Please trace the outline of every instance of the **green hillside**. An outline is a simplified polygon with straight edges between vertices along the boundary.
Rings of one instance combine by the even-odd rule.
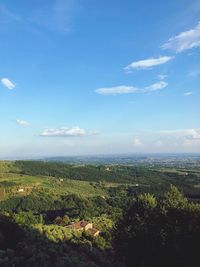
[[[13,266],[17,267],[28,266],[80,266],[109,267],[114,266],[119,267],[134,266],[133,263],[137,262],[136,267],[172,266],[172,258],[175,257],[176,263],[175,267],[188,267],[180,259],[180,254],[187,250],[185,262],[194,261],[195,244],[198,240],[200,230],[198,224],[200,213],[200,207],[198,203],[200,199],[200,179],[198,169],[160,166],[94,165],[79,165],[53,162],[33,161],[0,161],[0,266]],[[92,224],[98,235],[94,237],[88,229],[79,231],[69,226],[82,221]],[[134,251],[130,252],[126,244],[127,243],[137,251],[137,256],[132,257]],[[156,251],[146,248],[144,244],[150,245],[151,238]],[[157,252],[163,253],[162,257],[154,257]],[[141,260],[139,255],[143,251],[144,256]],[[181,242],[182,238],[187,245],[183,246]],[[174,246],[174,250],[170,250],[168,246]],[[172,254],[176,251],[176,257]]]

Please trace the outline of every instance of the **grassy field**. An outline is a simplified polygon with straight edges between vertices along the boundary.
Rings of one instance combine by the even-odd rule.
[[[16,165],[15,162],[7,161],[0,161],[0,200],[4,200],[10,197],[17,196],[25,196],[37,191],[46,191],[58,196],[69,194],[74,194],[87,197],[100,196],[105,198],[108,194],[108,188],[127,186],[134,186],[137,184],[141,190],[153,189],[155,191],[161,192],[166,189],[173,183],[186,193],[192,194],[190,193],[199,194],[200,192],[200,173],[194,169],[167,168],[162,166],[154,168],[146,167],[138,170],[127,166],[110,166],[108,172],[106,166],[92,167],[94,172],[86,172],[92,168],[87,166],[83,167],[70,165],[61,166],[62,169],[61,176],[49,176],[38,174],[33,175],[35,166],[31,170],[31,174],[25,173],[19,168],[20,164]],[[70,169],[78,169],[78,173],[80,173],[80,178],[73,179],[75,175],[70,178],[65,177],[65,173]],[[107,181],[102,178],[108,174],[112,179],[112,174],[117,182]],[[120,183],[118,180],[118,176],[125,177],[124,182]],[[96,168],[100,168],[99,174],[101,178],[98,178]],[[60,170],[59,166],[55,166],[56,170]],[[81,176],[81,174],[85,174],[85,176]],[[51,168],[54,165],[50,165]]]
[[[68,179],[64,179],[46,176],[35,176],[25,175],[17,173],[18,171],[14,173],[13,165],[9,162],[0,162],[0,200],[2,200],[15,195],[22,196],[30,194],[34,189],[34,191],[39,190],[45,190],[51,191],[53,195],[73,194],[77,194],[79,195],[92,197],[93,196],[106,196],[107,194],[105,188],[120,186],[120,183],[104,182],[102,187],[100,183],[94,182],[84,181]]]
[[[58,195],[72,193],[87,196],[93,196],[98,195],[105,196],[106,192],[98,186],[97,188],[96,183],[92,183],[87,181],[81,181],[65,179],[66,180],[58,179],[51,177],[36,177],[25,175],[12,174],[8,174],[0,177],[0,188],[5,191],[4,197],[14,195],[25,195],[29,194],[34,190],[47,189]],[[109,182],[106,186],[108,187],[116,185]]]

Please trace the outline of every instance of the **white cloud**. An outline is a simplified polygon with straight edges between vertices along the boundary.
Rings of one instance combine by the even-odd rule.
[[[192,95],[192,92],[185,92],[184,94],[185,96],[189,96]]]
[[[165,151],[174,152],[198,152],[200,148],[200,130],[198,129],[190,128],[192,129],[177,129],[169,130],[151,131],[141,132],[140,134],[145,142],[145,148],[151,147],[153,152],[154,151],[160,151],[167,152]]]
[[[131,70],[138,69],[148,69],[159,65],[164,64],[171,60],[172,60],[173,57],[165,56],[160,56],[162,57],[154,58],[150,58],[134,62],[133,62],[123,69],[126,71],[130,72]]]
[[[79,137],[88,135],[90,134],[86,132],[86,130],[79,128],[81,127],[76,126],[74,127],[68,128],[66,127],[55,129],[50,128],[44,129],[42,133],[40,134],[41,136],[52,137]]]
[[[160,81],[160,82],[155,83],[145,88],[144,91],[145,92],[155,91],[163,89],[166,87],[167,87],[168,83],[164,81]]]
[[[16,123],[21,126],[29,126],[30,124],[30,123],[24,120],[18,119],[16,119]]]
[[[2,78],[1,81],[3,85],[7,88],[11,90],[15,88],[15,84],[8,79],[6,78]]]
[[[159,80],[163,80],[168,76],[166,75],[160,74],[159,76],[158,74],[158,78]]]
[[[194,70],[193,70],[188,73],[188,76],[191,77],[196,77],[200,75],[200,70],[198,69]]]
[[[194,28],[184,32],[182,32],[174,37],[171,38],[163,45],[162,46],[163,49],[169,49],[174,51],[178,53],[180,53],[190,49],[200,47],[200,20],[197,25]]]
[[[200,131],[199,131],[195,129],[190,129],[187,131],[188,133],[186,136],[187,139],[194,140],[200,140]]]
[[[188,133],[184,136],[183,141],[183,145],[186,146],[194,146],[194,145],[196,146],[200,144],[200,131],[199,131],[195,129],[188,129],[187,132]]]
[[[95,90],[96,93],[103,95],[113,95],[122,94],[139,93],[146,93],[151,91],[155,91],[163,89],[166,87],[167,87],[168,83],[164,81],[160,81],[144,88],[139,88],[131,86],[124,86],[126,85],[113,87],[104,88],[100,88]]]
[[[159,131],[156,133],[160,135],[159,136],[163,138],[163,140],[170,140],[174,141],[175,140],[180,142],[184,142],[190,139],[191,143],[197,141],[199,142],[200,140],[200,131],[196,129],[190,128],[192,129],[187,129],[173,130],[169,130]]]
[[[141,147],[144,146],[144,145],[139,138],[135,137],[134,136],[133,142],[133,146],[137,147]]]
[[[107,88],[100,88],[95,90],[96,93],[103,95],[108,95],[125,94],[134,93],[138,91],[138,88],[132,86],[128,86],[122,85],[123,86],[119,86]]]

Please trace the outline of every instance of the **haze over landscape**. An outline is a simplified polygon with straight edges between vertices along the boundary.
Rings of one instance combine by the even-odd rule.
[[[0,158],[37,158],[53,156],[136,153],[200,152],[200,107],[199,103],[200,95],[199,87],[200,77],[200,1],[136,1],[58,0],[10,1],[2,0],[0,4],[0,80],[0,116],[1,120],[0,143]]]
[[[0,267],[199,267],[200,243],[200,63],[200,0],[170,0],[166,1],[150,0],[27,0],[1,0],[0,5],[0,143]]]

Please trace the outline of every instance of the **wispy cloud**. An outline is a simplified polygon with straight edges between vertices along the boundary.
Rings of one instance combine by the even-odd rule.
[[[200,69],[195,69],[197,70],[193,70],[188,73],[188,76],[191,77],[195,77],[200,76]]]
[[[6,88],[11,90],[15,88],[15,84],[7,78],[2,78],[1,81],[2,83]]]
[[[191,96],[192,94],[192,92],[185,92],[184,95],[187,96]]]
[[[24,120],[18,119],[16,119],[16,123],[21,126],[28,126],[31,124],[29,122]]]
[[[145,69],[149,69],[156,66],[164,64],[173,59],[173,57],[167,56],[160,56],[162,57],[154,58],[150,58],[138,61],[133,62],[131,63],[123,69],[127,72],[129,72],[133,70]]]
[[[160,80],[164,80],[167,76],[168,75],[161,74],[159,75],[158,76],[159,81]]]
[[[32,19],[35,23],[39,24],[51,30],[63,33],[68,33],[71,29],[71,23],[72,17],[75,12],[75,10],[77,10],[78,5],[78,1],[76,0],[53,0],[52,5],[48,5],[48,8],[45,4],[44,6],[40,5],[40,9],[36,12]]]
[[[118,95],[123,94],[140,93],[146,93],[148,92],[160,90],[165,88],[166,86],[167,88],[168,83],[164,81],[161,81],[154,83],[149,86],[148,86],[144,88],[139,88],[132,86],[125,86],[125,85],[113,87],[101,88],[95,90],[96,93],[107,96],[108,95]]]
[[[64,127],[56,129],[48,128],[43,130],[43,132],[39,135],[43,136],[50,137],[79,137],[89,135],[91,134],[85,130],[80,128],[81,127],[75,126],[75,127],[67,128],[69,127]]]
[[[107,88],[106,87],[104,88],[100,88],[95,90],[96,93],[103,95],[111,95],[122,94],[126,94],[138,92],[138,88],[132,86],[128,86],[122,85],[123,86],[119,86]]]
[[[15,14],[8,9],[8,8],[3,5],[0,5],[0,23],[4,23],[8,24],[7,23],[20,21],[20,17]]]
[[[168,83],[164,81],[160,81],[158,82],[153,84],[143,89],[144,93],[145,92],[155,91],[163,89],[168,86]]]
[[[180,53],[190,49],[200,47],[200,20],[197,25],[193,28],[187,31],[182,32],[174,37],[170,38],[166,43],[162,45],[162,49],[169,49],[174,51],[178,53]]]

